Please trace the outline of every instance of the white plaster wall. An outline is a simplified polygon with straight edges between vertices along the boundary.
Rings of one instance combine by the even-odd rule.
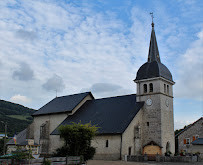
[[[34,125],[34,141],[39,144],[40,144],[40,126],[47,121],[49,121],[50,122],[49,127],[50,125],[49,130],[49,134],[51,134],[58,126],[60,124],[67,118],[67,114],[51,114],[53,115],[49,115],[35,116],[34,119],[33,123]],[[55,145],[54,143],[49,143],[49,148],[50,154],[52,150],[53,152],[53,147],[52,145],[56,146]],[[49,138],[51,141],[50,137],[49,135]]]
[[[40,144],[40,126],[47,121],[49,121],[49,154],[50,153],[54,152],[56,149],[63,145],[63,140],[59,138],[61,137],[58,135],[50,135],[68,116],[68,115],[72,115],[88,100],[92,100],[92,97],[89,95],[88,95],[73,109],[72,113],[67,114],[69,113],[53,114],[45,115],[35,116],[34,119],[33,123],[34,125],[34,139],[36,143]]]
[[[91,146],[96,148],[96,153],[94,157],[94,159],[114,160],[116,160],[120,159],[120,155],[121,139],[121,135],[98,135],[100,136],[95,136],[93,140],[91,142]],[[106,140],[108,140],[109,145],[106,148]]]
[[[191,153],[195,154],[195,153],[199,152],[200,154],[201,159],[203,159],[203,145],[192,145],[188,148],[188,152]]]
[[[131,155],[137,155],[141,154],[141,139],[135,139],[135,127],[139,126],[140,124],[141,126],[142,120],[142,108],[133,119],[127,128],[122,135],[122,159],[124,155],[128,155],[128,150],[130,146],[131,148]],[[138,150],[136,147],[136,146],[140,148]],[[142,127],[140,129],[142,132]],[[139,152],[136,152],[137,151]]]
[[[7,154],[9,154],[13,151],[16,151],[17,147],[16,145],[7,145]]]
[[[56,149],[57,149],[63,146],[64,144],[64,140],[60,138],[60,135],[50,135],[50,145],[51,143],[50,148],[50,153],[52,153],[56,151]]]

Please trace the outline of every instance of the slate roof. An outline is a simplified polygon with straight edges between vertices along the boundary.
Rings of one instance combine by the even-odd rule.
[[[16,145],[28,145],[28,141],[26,141],[26,133],[27,129],[26,129],[22,131],[16,135]],[[15,143],[13,139],[13,138],[8,142],[7,141],[6,145],[15,145]],[[34,143],[34,145],[39,145],[36,143]]]
[[[62,125],[69,124],[71,124],[71,122],[79,123],[80,122],[83,124],[91,122],[92,125],[96,125],[100,129],[98,130],[100,134],[119,134],[123,133],[130,123],[135,116],[142,107],[144,104],[144,102],[136,102],[136,94],[131,94],[133,95],[129,95],[113,97],[100,99],[90,100],[88,101],[75,112],[72,116],[68,116],[62,123]],[[58,131],[56,128],[52,133],[52,135],[56,135],[60,133]]]
[[[49,114],[58,113],[70,112],[84,99],[87,95],[91,95],[94,100],[94,98],[91,93],[92,92],[84,92],[86,93],[82,93],[71,95],[59,97],[57,97],[52,100],[48,103],[42,107],[36,112],[31,116],[33,116]]]
[[[199,138],[197,139],[191,143],[194,145],[203,145],[203,138]]]
[[[140,67],[137,73],[136,78],[134,81],[139,80],[145,79],[158,77],[162,77],[168,80],[173,81],[172,76],[170,72],[167,67],[163,64],[161,62],[159,54],[158,45],[156,39],[156,37],[154,29],[154,23],[152,23],[152,27],[150,43],[148,57],[148,62],[147,62]]]
[[[172,75],[168,69],[165,65],[159,62],[155,61],[151,62],[147,62],[140,67],[137,73],[136,79],[134,80],[140,80],[145,79],[158,77],[162,77],[168,80],[173,81],[172,76]]]
[[[193,123],[189,125],[184,129],[174,136],[176,137],[176,138],[185,131],[197,123],[198,121],[203,119],[203,117],[200,117],[198,120]]]

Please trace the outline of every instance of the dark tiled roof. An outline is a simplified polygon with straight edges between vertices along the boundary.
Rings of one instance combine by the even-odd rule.
[[[58,113],[66,112],[70,112],[84,99],[87,95],[91,95],[93,99],[94,98],[91,93],[92,92],[84,92],[86,93],[82,93],[71,95],[59,97],[57,97],[52,100],[48,103],[42,107],[36,112],[31,116],[33,116],[49,114]]]
[[[24,145],[28,145],[28,141],[26,139],[26,133],[27,129],[26,129],[22,131],[16,135],[16,145],[22,145],[20,146]],[[15,145],[15,143],[13,139],[13,138],[7,143],[5,144],[8,145]],[[39,145],[36,143],[34,143],[34,145]]]
[[[154,23],[152,23],[152,28],[150,42],[148,57],[148,62],[156,61],[161,62],[159,54],[158,45],[156,39],[156,37],[154,27]]]
[[[156,37],[154,29],[154,23],[152,23],[152,27],[150,43],[148,57],[148,62],[147,62],[140,67],[137,73],[136,79],[133,81],[139,80],[151,78],[162,77],[171,81],[173,81],[172,76],[170,72],[167,67],[163,64],[162,64],[160,59],[158,47],[156,39]]]
[[[197,139],[191,143],[194,145],[203,145],[203,138],[199,138]]]
[[[172,76],[170,72],[167,67],[163,64],[159,62],[155,61],[151,62],[147,62],[140,67],[137,73],[136,79],[134,80],[140,80],[145,79],[158,77],[162,77],[168,80],[173,81]]]
[[[81,108],[76,111],[76,113],[71,116],[68,116],[62,123],[62,125],[69,124],[73,122],[77,123],[81,122],[83,124],[91,122],[92,125],[96,125],[100,129],[98,130],[100,134],[118,134],[123,133],[132,120],[145,103],[143,102],[136,102],[136,95],[134,94],[132,95],[120,96],[116,97],[106,98],[87,101]],[[58,134],[58,130],[57,129],[52,132],[52,136]]]
[[[16,143],[19,144],[25,141],[26,141],[26,130],[28,129],[26,129],[22,131],[16,135]],[[5,144],[10,145],[11,145],[15,144],[13,139],[12,139],[7,143]]]

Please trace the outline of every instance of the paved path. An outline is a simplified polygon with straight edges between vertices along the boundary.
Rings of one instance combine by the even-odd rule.
[[[91,160],[87,162],[87,165],[202,165],[202,162],[190,163],[184,163],[180,162],[176,163],[170,162],[159,163],[155,162],[133,162],[117,161],[109,161],[95,160]]]
[[[109,161],[95,160],[91,160],[87,162],[87,165],[148,165],[145,163],[136,162],[132,162],[118,161]]]

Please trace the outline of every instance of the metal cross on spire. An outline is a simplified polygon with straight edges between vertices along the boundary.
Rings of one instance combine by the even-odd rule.
[[[154,19],[153,12],[150,12],[150,14],[152,18],[152,24],[153,22],[153,17]]]
[[[154,22],[153,21],[154,15],[153,17],[153,12],[150,12],[150,14],[152,18],[152,27],[154,27]]]

